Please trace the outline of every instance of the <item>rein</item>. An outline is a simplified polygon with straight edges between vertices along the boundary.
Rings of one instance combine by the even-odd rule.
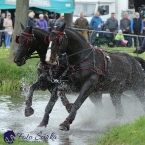
[[[106,53],[105,55],[104,51],[98,48],[99,49],[93,49],[92,47],[92,51],[81,61],[74,65],[70,65],[72,69],[72,72],[74,72],[82,70],[88,70],[92,71],[92,72],[97,74],[98,75],[102,75],[106,78],[108,79],[108,76],[105,74],[108,72],[110,65],[110,58]],[[99,69],[101,68],[96,67],[95,52],[96,50],[100,51],[103,56],[104,64],[104,70]],[[89,57],[92,52],[93,54],[93,63],[87,62],[84,61]],[[79,51],[78,53],[80,53]],[[75,55],[74,53],[73,55]]]
[[[95,53],[95,49],[92,48],[92,49],[86,57],[85,55],[85,58],[76,64],[74,65],[70,65],[73,71],[74,72],[80,70],[91,70],[92,72],[97,74],[98,75],[102,75],[106,78],[108,78],[106,74],[108,70],[108,64],[107,66],[108,60],[107,56],[102,50],[98,49],[96,50],[99,50],[103,56],[104,64],[104,70],[100,70],[102,69],[96,67]],[[65,36],[65,34],[66,33],[62,32],[55,30],[51,31],[56,34],[58,35],[51,40],[49,41],[53,41],[52,42],[57,39],[59,40],[59,46],[60,44],[59,48],[61,47],[60,42],[60,38]],[[93,52],[93,63],[88,62],[84,62]],[[67,56],[67,58],[68,58],[75,55],[85,51],[90,49],[86,49],[81,51],[80,51]],[[83,65],[85,64],[86,66],[86,64],[90,66],[88,67],[80,67],[83,63]],[[93,65],[93,69],[92,67]],[[76,68],[78,69],[75,69]]]
[[[66,33],[62,32],[56,30],[52,30],[51,33],[54,33],[58,35],[51,40],[50,40],[50,36],[49,39],[49,41],[52,41],[52,42],[56,40],[57,38],[60,46],[61,42],[61,40],[64,36],[65,34]]]
[[[21,32],[21,34],[24,38],[20,44],[23,44],[26,40],[26,45],[27,47],[31,47],[32,41],[36,39],[34,36],[34,34],[30,34],[25,32]]]
[[[18,34],[16,37],[15,41],[17,44],[21,44],[26,43],[26,45],[28,49],[29,50],[31,46],[33,41],[37,39],[34,37],[34,34],[30,34],[26,32],[21,32],[19,36]],[[33,54],[28,54],[27,58],[26,55],[24,58],[25,60],[33,58],[40,58],[40,56],[35,56],[33,56],[39,53],[31,53]],[[45,35],[44,42],[45,44],[49,44],[50,43],[46,41],[49,40],[49,35],[47,35],[46,37]],[[20,35],[22,36],[25,38],[21,41],[23,42],[20,42],[18,41],[20,37]],[[41,56],[45,56],[46,55],[41,55]]]

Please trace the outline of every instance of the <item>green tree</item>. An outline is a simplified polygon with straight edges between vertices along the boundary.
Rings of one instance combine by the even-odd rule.
[[[28,14],[29,4],[29,0],[17,0],[16,3],[16,15],[15,19],[14,30],[13,34],[11,47],[10,52],[10,56],[12,59],[15,55],[18,48],[18,44],[16,44],[14,40],[15,40],[16,35],[20,34],[22,30],[20,26],[20,21],[26,28],[28,21],[27,23],[28,19]]]

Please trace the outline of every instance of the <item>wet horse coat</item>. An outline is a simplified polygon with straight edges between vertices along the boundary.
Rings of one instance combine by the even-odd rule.
[[[109,54],[111,65],[108,71],[105,71],[104,67],[105,63],[105,59],[103,53],[98,49],[94,50],[93,48],[89,47],[87,43],[82,40],[80,35],[75,31],[70,28],[65,28],[65,24],[60,27],[58,27],[50,33],[50,40],[52,43],[50,47],[51,51],[49,49],[49,57],[46,56],[46,60],[48,64],[51,64],[52,60],[55,61],[55,56],[61,52],[66,52],[69,58],[68,59],[69,64],[73,64],[73,72],[68,76],[69,80],[74,81],[74,83],[81,85],[81,89],[79,95],[73,105],[70,113],[63,123],[60,124],[60,130],[69,130],[70,125],[75,118],[77,111],[83,103],[92,92],[97,91],[106,92],[110,94],[113,104],[115,108],[117,118],[123,114],[123,109],[121,103],[121,94],[127,90],[130,90],[134,92],[141,102],[143,106],[145,112],[145,105],[144,86],[145,88],[144,79],[144,75],[141,67],[135,58],[125,53]],[[46,120],[47,118],[47,114],[43,119]],[[96,72],[92,71],[92,66]],[[60,40],[62,41],[60,44]],[[55,95],[55,89],[54,92]],[[51,63],[50,61],[51,58]],[[46,110],[47,112],[47,107]]]
[[[58,61],[59,61],[60,65],[55,66],[49,65],[47,65],[45,61],[45,57],[49,43],[49,41],[47,41],[49,36],[46,31],[38,28],[34,28],[30,27],[24,28],[22,25],[22,30],[23,30],[19,36],[16,36],[16,41],[19,45],[14,61],[18,66],[20,66],[24,65],[27,59],[32,58],[34,57],[32,55],[36,50],[40,58],[40,62],[38,65],[38,70],[37,68],[38,74],[38,78],[36,82],[30,86],[27,97],[26,96],[26,101],[25,116],[29,116],[33,114],[34,112],[33,108],[31,107],[32,105],[32,100],[33,94],[35,90],[47,90],[47,89],[51,92],[55,85],[55,83],[52,83],[52,81],[51,77],[56,80],[57,79],[64,79],[60,77],[65,70],[67,66],[67,60],[66,54],[62,54]],[[71,104],[69,102],[66,97],[64,92],[61,87],[61,92],[60,92],[60,88],[57,90],[61,93],[59,93],[59,95],[64,106],[66,107],[67,111],[70,111]],[[35,55],[34,58],[36,57]],[[50,73],[51,71],[51,75]]]
[[[24,65],[27,59],[32,58],[34,57],[32,56],[35,51],[37,52],[40,58],[40,62],[38,65],[38,70],[37,68],[38,74],[38,78],[36,82],[30,86],[26,99],[26,105],[25,112],[25,116],[29,116],[33,114],[34,112],[33,108],[30,106],[32,106],[32,102],[33,94],[35,90],[42,90],[44,91],[48,89],[51,93],[53,87],[56,85],[50,81],[53,81],[54,83],[54,80],[50,78],[53,76],[56,81],[57,77],[58,79],[61,77],[62,73],[62,68],[59,68],[65,66],[65,68],[68,64],[67,65],[66,54],[65,56],[61,55],[62,57],[60,57],[59,62],[61,66],[55,66],[54,65],[53,70],[57,69],[58,71],[58,68],[61,69],[61,72],[57,72],[51,76],[50,73],[49,72],[53,73],[52,72],[52,65],[47,65],[45,61],[45,57],[49,43],[49,39],[48,41],[49,36],[46,31],[42,29],[29,27],[25,28],[22,25],[22,33],[18,36],[16,37],[16,41],[19,45],[14,61],[18,66],[20,66]],[[61,93],[59,93],[59,95],[64,106],[66,106],[67,111],[70,112],[71,106],[71,105],[65,96],[65,92],[63,90],[62,92],[62,87],[66,87],[66,85],[63,86],[63,80],[61,84]],[[71,91],[79,92],[80,88],[79,84],[74,86],[73,83],[74,82],[68,82],[69,85],[67,85],[67,92],[73,92]],[[101,99],[98,97],[102,95],[100,95],[96,98],[98,99],[93,100],[93,97],[97,94],[95,94],[91,96],[92,103],[93,102],[100,102],[99,100]],[[40,123],[40,126],[44,126],[47,125],[47,121],[48,123],[47,119],[45,123],[44,121]],[[53,106],[52,105],[52,109],[50,106],[50,110],[52,110]],[[84,41],[86,41],[83,37]],[[63,67],[63,71],[65,70]],[[50,70],[51,68],[51,72]]]

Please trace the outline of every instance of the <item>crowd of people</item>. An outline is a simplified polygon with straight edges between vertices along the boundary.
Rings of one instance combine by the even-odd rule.
[[[86,18],[84,18],[84,13],[81,13],[79,18],[75,21],[74,27],[82,29],[90,29],[89,30],[89,32],[92,30],[93,30],[91,37],[91,44],[94,45],[95,43],[96,38],[96,34],[100,31],[103,31],[115,33],[116,35],[114,39],[116,44],[116,46],[124,46],[126,45],[124,40],[127,38],[128,39],[129,37],[123,36],[123,34],[141,35],[145,35],[145,18],[140,18],[140,14],[139,13],[135,13],[135,15],[134,19],[130,20],[127,13],[124,14],[122,19],[120,21],[120,25],[119,27],[118,21],[115,17],[115,13],[113,11],[111,14],[110,19],[109,17],[105,23],[104,23],[101,18],[99,12],[97,11],[92,19],[91,20],[89,25]],[[132,38],[134,39],[134,46],[137,47],[137,39],[136,37],[131,37],[131,35],[129,40],[130,41],[132,41]],[[144,37],[138,37],[139,45],[140,46],[141,46],[143,38]],[[83,30],[83,33],[79,31],[87,40],[86,34],[87,33],[88,31],[86,30],[86,33],[85,32],[85,30]],[[130,42],[131,43],[132,45],[132,42]],[[128,42],[127,40],[126,42]],[[116,34],[117,33],[119,34]],[[111,34],[110,35],[111,37]]]
[[[28,26],[38,27],[47,31],[49,31],[49,26],[51,22],[52,24],[57,26],[62,24],[64,20],[64,14],[62,14],[61,13],[60,18],[57,18],[57,16],[58,15],[52,15],[48,16],[48,14],[39,14],[38,18],[34,16],[36,15],[35,14],[34,11],[30,10],[29,9],[28,18]],[[12,20],[11,15],[11,13],[10,12],[4,13],[4,12],[2,13],[0,9],[0,49],[2,46],[2,41],[4,41],[4,44],[6,48],[10,48],[10,44],[12,36],[13,30],[14,30],[15,18],[15,14],[16,14],[14,11],[14,16]],[[55,18],[51,20],[49,20],[49,17],[51,18]],[[56,17],[57,19],[56,21]]]
[[[5,37],[4,43],[6,48],[10,48],[10,43],[12,35],[13,29],[13,23],[11,17],[11,13],[7,13],[6,17],[5,14],[6,13],[1,13],[1,9],[0,11],[0,48],[2,45],[2,37],[3,31],[1,31],[1,30],[5,30],[4,33],[4,39]]]
[[[124,46],[126,45],[124,40],[128,37],[122,35],[125,34],[145,35],[145,18],[140,18],[140,14],[139,13],[135,13],[135,17],[131,21],[128,17],[128,14],[125,13],[120,21],[120,25],[119,27],[118,21],[115,17],[115,13],[112,12],[110,18],[109,17],[105,23],[104,23],[100,16],[100,15],[99,11],[95,12],[94,16],[89,23],[87,19],[84,17],[84,13],[82,12],[80,13],[80,17],[75,20],[74,24],[74,28],[81,34],[85,37],[88,42],[88,34],[92,33],[91,34],[91,43],[94,47],[96,39],[96,35],[99,31],[103,31],[115,33],[116,35],[114,39],[116,46]],[[65,22],[63,13],[58,16],[60,17],[53,19],[49,19],[49,18],[48,14],[39,14],[39,18],[36,18],[35,15],[34,11],[30,10],[28,16],[28,26],[38,27],[47,31],[49,31],[50,26],[50,22],[52,25],[59,26],[63,24]],[[11,17],[11,13],[8,12],[5,16],[5,13],[1,13],[1,9],[0,11],[0,30],[5,30],[4,33],[5,38],[4,41],[5,47],[8,48],[10,47],[10,43],[14,27],[15,17],[15,12],[12,20]],[[130,37],[131,39],[130,39],[132,42],[132,38],[134,39],[134,46],[137,47],[137,38],[135,37]],[[2,45],[2,36],[3,32],[0,31],[0,48]],[[140,46],[141,46],[143,38],[144,37],[138,37],[139,45]]]

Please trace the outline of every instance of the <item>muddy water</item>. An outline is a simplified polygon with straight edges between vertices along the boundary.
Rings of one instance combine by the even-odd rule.
[[[49,92],[35,92],[32,106],[35,111],[33,115],[29,117],[24,117],[25,99],[25,95],[23,94],[14,96],[10,95],[0,95],[0,132],[4,132],[9,129],[14,130],[15,133],[23,133],[23,136],[32,136],[34,140],[34,138],[42,136],[49,135],[54,132],[57,136],[57,139],[53,142],[50,138],[48,141],[49,145],[86,145],[92,143],[96,143],[97,141],[96,135],[97,136],[103,135],[103,133],[113,126],[123,124],[132,121],[139,116],[144,114],[143,110],[140,103],[137,98],[130,94],[126,96],[126,95],[122,97],[122,101],[125,114],[123,118],[118,120],[115,117],[115,111],[109,96],[108,94],[103,94],[103,109],[95,108],[95,107],[88,98],[78,112],[75,120],[71,126],[70,131],[66,132],[58,129],[60,123],[64,121],[68,114],[61,102],[59,98],[50,116],[49,123],[46,128],[40,128],[36,126],[41,122],[46,104],[49,99]],[[73,103],[77,95],[68,95],[68,99]]]

